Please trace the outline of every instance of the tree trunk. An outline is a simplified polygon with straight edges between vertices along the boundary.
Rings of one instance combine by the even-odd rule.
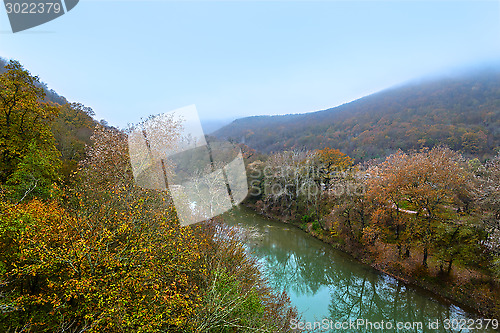
[[[448,262],[447,274],[449,275],[451,271],[452,268],[453,258],[450,258],[450,260]]]
[[[423,266],[427,268],[428,266],[427,261],[428,255],[428,251],[427,247],[424,247],[423,258]]]

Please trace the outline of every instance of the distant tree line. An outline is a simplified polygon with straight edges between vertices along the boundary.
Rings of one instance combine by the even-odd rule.
[[[404,151],[444,145],[469,157],[476,157],[483,161],[496,155],[500,142],[500,71],[491,70],[462,76],[456,78],[431,81],[389,89],[331,109],[310,113],[279,116],[261,116],[238,119],[214,133],[217,137],[231,139],[236,142],[243,143],[264,153],[279,152],[289,150],[312,150],[327,147],[336,147],[359,162],[377,158],[384,158],[400,149]]]

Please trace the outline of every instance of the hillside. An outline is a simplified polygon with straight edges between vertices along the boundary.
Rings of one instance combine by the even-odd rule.
[[[489,69],[452,77],[416,82],[386,90],[331,109],[311,113],[279,116],[258,116],[239,119],[213,133],[217,137],[244,143],[253,148],[266,153],[294,149],[317,149],[327,147],[337,148],[360,161],[372,158],[385,156],[399,149],[408,150],[444,144],[455,150],[459,150],[466,154],[486,158],[491,157],[500,143],[500,70]]]
[[[127,135],[124,131],[108,126],[94,126],[91,109],[77,103],[58,104],[50,101],[39,78],[34,76],[17,61],[11,60],[0,75],[0,267],[0,332],[82,332],[87,331],[117,333],[122,332],[220,332],[222,328],[229,332],[261,331],[291,333],[289,322],[299,317],[286,294],[272,291],[255,261],[251,258],[237,231],[226,225],[221,218],[208,218],[195,226],[181,226],[174,203],[168,191],[148,189],[137,186],[130,163]],[[169,124],[166,132],[175,132],[176,124]]]
[[[50,122],[50,127],[54,137],[56,146],[61,155],[63,178],[67,180],[70,174],[75,170],[79,161],[84,158],[85,152],[85,146],[91,144],[90,138],[97,123],[93,118],[94,113],[92,109],[79,103],[69,103],[67,99],[48,87],[43,81],[37,83],[39,87],[43,88],[45,96],[44,101],[59,105],[57,117]],[[0,57],[0,74],[5,73],[6,69],[5,66],[10,62]]]

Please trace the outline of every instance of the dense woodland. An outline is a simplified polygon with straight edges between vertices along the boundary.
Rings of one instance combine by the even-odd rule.
[[[261,213],[300,226],[304,230],[382,271],[469,306],[489,316],[500,317],[500,72],[497,68],[460,74],[454,77],[421,81],[387,90],[329,110],[306,114],[279,116],[262,116],[239,119],[214,133],[217,137],[239,142],[247,156],[250,194],[247,203]]]
[[[290,319],[298,316],[286,295],[271,292],[255,261],[246,252],[238,232],[217,219],[181,228],[169,192],[142,189],[134,184],[127,143],[127,132],[94,121],[92,109],[78,103],[70,103],[53,91],[15,61],[3,62],[0,80],[0,330],[8,332],[288,332]],[[378,269],[475,308],[488,316],[500,317],[500,156],[497,152],[500,139],[500,75],[495,72],[403,87],[386,91],[334,109],[311,114],[241,119],[215,134],[248,144],[240,144],[246,163],[250,193],[245,203],[265,214],[289,222]]]
[[[500,311],[500,154],[483,164],[477,158],[467,159],[457,152],[445,147],[433,147],[407,153],[399,151],[382,160],[355,165],[353,159],[336,149],[329,148],[313,151],[287,151],[252,161],[248,166],[249,186],[252,191],[247,203],[266,215],[295,224],[319,238],[384,272],[426,288],[476,309],[484,314],[499,318]]]
[[[239,119],[217,131],[213,135],[247,145],[264,153],[277,152],[288,150],[308,150],[334,147],[354,158],[357,162],[377,158],[384,158],[400,149],[405,151],[443,144],[468,156],[475,156],[482,160],[493,157],[496,153],[495,149],[500,145],[500,69],[489,69],[447,78],[422,81],[386,90],[338,107],[313,113],[278,116],[258,116]]]
[[[180,227],[169,193],[142,189],[134,184],[128,153],[127,134],[123,131],[96,123],[92,118],[92,109],[77,103],[69,103],[47,87],[15,61],[5,62],[0,77],[0,332],[289,332],[289,320],[297,315],[286,294],[276,294],[269,289],[256,264],[245,251],[238,234],[217,219],[187,227]]]

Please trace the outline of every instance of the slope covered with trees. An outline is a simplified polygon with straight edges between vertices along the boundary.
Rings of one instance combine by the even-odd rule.
[[[320,149],[326,147],[337,148],[359,161],[386,156],[400,149],[405,151],[443,144],[454,150],[481,158],[488,158],[495,155],[495,150],[500,144],[500,69],[489,69],[447,78],[428,80],[389,89],[331,109],[311,113],[279,116],[260,116],[238,119],[213,134],[218,137],[244,143],[253,148],[266,153],[295,149]]]
[[[36,76],[24,76],[33,87],[32,96],[35,100],[43,102],[44,108],[51,107],[53,111],[49,119],[43,119],[39,117],[36,119],[45,127],[45,131],[51,132],[51,140],[54,140],[56,149],[60,154],[61,172],[62,180],[68,181],[71,174],[76,171],[76,167],[79,161],[85,157],[85,146],[91,144],[90,138],[97,123],[93,118],[94,114],[93,110],[80,103],[71,103],[58,93],[51,89]],[[14,62],[10,63],[6,60],[0,57],[0,72],[3,76],[10,75],[6,72],[15,68],[19,76],[21,74],[21,64]],[[11,85],[12,90],[9,96],[5,95],[7,91],[1,91],[6,98],[11,98],[12,102],[21,101],[22,90],[15,93],[16,86]],[[41,135],[41,133],[36,134],[36,128],[32,127],[20,130],[26,134]],[[23,137],[22,141],[26,143],[30,141],[27,137]],[[31,112],[27,112],[26,115],[30,116]],[[30,125],[25,122],[25,127]],[[15,103],[11,103],[13,108]]]
[[[13,332],[290,332],[289,321],[297,315],[286,294],[277,294],[269,289],[255,261],[249,256],[235,231],[216,219],[181,228],[171,197],[164,191],[145,190],[135,184],[128,150],[127,132],[97,124],[91,133],[87,132],[92,121],[91,111],[80,104],[60,104],[47,100],[44,89],[37,77],[33,76],[16,61],[9,61],[0,77],[0,332]]]
[[[258,160],[248,164],[249,185],[252,191],[246,202],[259,212],[271,217],[295,224],[316,237],[348,253],[382,271],[428,289],[473,308],[487,316],[497,318],[500,314],[500,229],[499,200],[500,154],[483,164],[477,158],[467,159],[461,154],[448,148],[437,147],[408,153],[398,151],[380,162],[374,161],[353,165],[353,160],[338,150],[328,148],[314,151],[287,151],[273,154],[264,161]]]

